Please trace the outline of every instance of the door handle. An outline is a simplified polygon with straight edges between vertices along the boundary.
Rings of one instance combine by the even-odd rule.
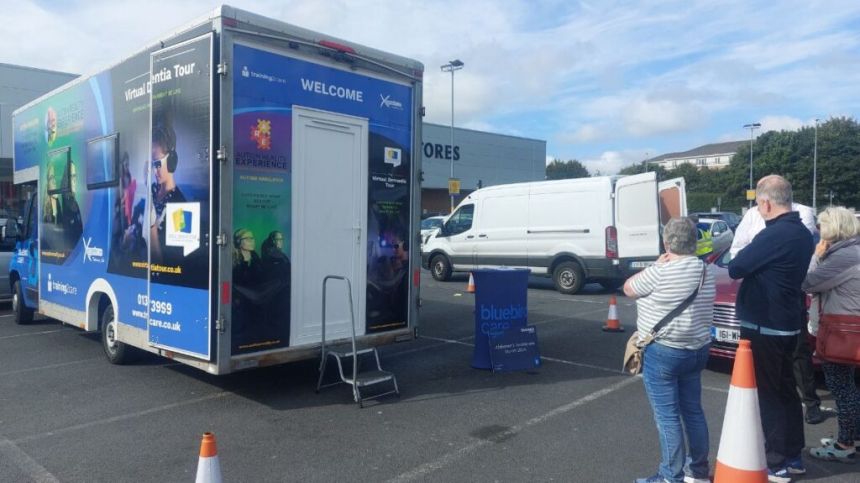
[[[465,237],[468,239],[473,239],[474,237],[474,235],[469,235]]]
[[[481,238],[485,238],[488,236],[485,234],[479,234],[478,237]]]

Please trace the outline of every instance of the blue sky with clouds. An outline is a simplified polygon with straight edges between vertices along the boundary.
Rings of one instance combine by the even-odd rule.
[[[625,165],[668,152],[686,150],[702,144],[749,138],[742,124],[759,121],[765,130],[795,129],[832,116],[857,116],[860,100],[860,2],[803,0],[644,1],[476,0],[234,0],[234,6],[342,38],[417,59],[425,64],[426,121],[444,124],[450,123],[450,74],[441,73],[439,66],[456,57],[465,62],[465,68],[455,74],[455,119],[458,126],[547,140],[547,156],[582,161],[593,171],[613,173]],[[0,62],[86,74],[108,66],[173,29],[215,8],[218,2],[153,0],[128,2],[122,0],[54,1],[0,0]]]

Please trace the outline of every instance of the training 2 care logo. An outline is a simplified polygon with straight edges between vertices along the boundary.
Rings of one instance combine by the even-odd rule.
[[[251,139],[256,142],[258,150],[271,150],[271,120],[258,119],[256,125],[251,127]]]

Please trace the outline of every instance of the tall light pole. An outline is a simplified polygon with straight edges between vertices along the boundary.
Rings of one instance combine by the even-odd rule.
[[[817,134],[819,119],[817,118],[815,119],[814,140],[813,172],[812,199],[812,206],[813,210],[817,213]]]
[[[450,170],[450,178],[454,179],[454,72],[463,68],[464,63],[458,59],[455,59],[446,64],[441,66],[442,72],[451,72],[451,147]],[[450,211],[453,212],[454,208],[454,194],[450,193]]]
[[[750,166],[749,185],[749,189],[752,190],[754,189],[753,184],[753,144],[754,142],[753,131],[761,127],[761,123],[749,123],[751,124],[746,124],[742,127],[750,130]],[[752,208],[752,199],[749,202],[749,207]]]

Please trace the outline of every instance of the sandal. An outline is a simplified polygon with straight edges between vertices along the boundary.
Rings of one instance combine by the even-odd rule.
[[[856,451],[854,447],[843,449],[837,446],[836,441],[828,441],[828,443],[819,448],[814,448],[810,449],[810,456],[827,461],[835,461],[852,464],[856,462]]]

